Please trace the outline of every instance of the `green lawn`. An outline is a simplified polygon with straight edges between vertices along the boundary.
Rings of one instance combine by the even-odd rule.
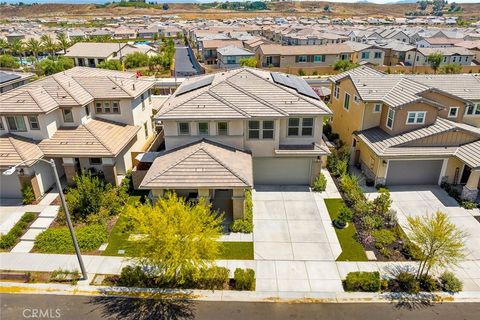
[[[335,228],[336,233],[340,243],[342,250],[342,254],[338,257],[337,261],[367,261],[367,259],[363,246],[355,239],[356,229],[353,223],[349,223],[348,227],[341,229]],[[344,203],[342,199],[324,199],[325,203],[331,219],[333,221],[337,216],[340,208]]]
[[[220,242],[221,246],[221,252],[218,259],[231,260],[253,260],[254,258],[253,242]]]

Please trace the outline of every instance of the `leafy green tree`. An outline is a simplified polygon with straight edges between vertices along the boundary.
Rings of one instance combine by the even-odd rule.
[[[255,57],[252,57],[248,58],[244,58],[240,59],[240,65],[246,67],[250,67],[254,68],[257,67],[257,59]]]
[[[124,64],[127,69],[143,67],[148,66],[148,64],[149,58],[147,54],[139,52],[132,52],[134,53],[127,54],[124,59]]]
[[[40,41],[39,41],[34,38],[31,38],[27,41],[26,46],[26,50],[32,53],[35,58],[35,60],[38,60],[38,53],[42,50]]]
[[[43,75],[49,75],[57,73],[74,67],[74,63],[73,59],[65,57],[60,57],[56,60],[51,56],[46,59],[39,61],[35,64],[35,68],[38,74]]]
[[[441,52],[434,52],[430,54],[429,54],[427,60],[430,65],[434,71],[436,73],[443,59],[443,56]]]
[[[10,50],[12,54],[13,55],[22,58],[25,51],[25,47],[23,41],[19,39],[14,39],[10,44]],[[22,64],[21,62],[20,64]]]
[[[140,246],[139,258],[141,263],[155,267],[156,271],[166,280],[181,284],[193,272],[212,263],[217,258],[219,251],[219,244],[217,240],[220,236],[222,217],[211,213],[211,206],[202,198],[196,205],[191,205],[174,193],[167,193],[164,198],[159,198],[155,205],[147,204],[127,207],[125,214],[131,222],[134,232],[144,235],[139,241]]]
[[[97,65],[98,68],[114,70],[120,71],[122,70],[122,66],[119,60],[104,60]]]
[[[162,55],[158,54],[152,56],[151,57],[150,55],[148,63],[150,70],[158,69],[162,67],[164,63],[164,59],[163,59]]]
[[[53,41],[52,37],[48,34],[43,34],[40,39],[43,49],[47,52],[53,57],[55,56],[55,52],[57,47],[56,43]]]
[[[3,54],[4,55],[0,55],[0,67],[5,68],[10,68],[15,69],[19,67],[19,63],[17,58],[16,58],[11,55]]]
[[[165,2],[162,6],[162,9],[166,11],[167,10],[169,10],[169,5],[166,3]]]
[[[71,44],[69,39],[66,33],[62,32],[57,35],[57,41],[59,46],[64,52],[65,55],[67,52],[67,48],[69,48]]]
[[[462,231],[457,229],[455,225],[449,221],[447,214],[438,211],[434,214],[428,214],[424,216],[407,217],[408,225],[408,238],[419,248],[422,253],[422,257],[415,277],[419,278],[428,274],[432,268],[439,267],[443,268],[451,265],[455,265],[458,261],[464,257],[464,239],[467,235]]]
[[[337,60],[333,65],[334,70],[342,72],[350,70],[358,66],[358,65],[348,60]]]
[[[420,10],[425,11],[427,9],[428,5],[428,1],[424,0],[419,1],[417,2],[419,6]]]
[[[462,67],[460,64],[456,63],[454,63],[450,64],[442,65],[439,69],[439,73],[444,74],[457,74],[462,73]]]
[[[9,45],[6,39],[0,38],[0,51],[3,55],[4,54],[6,53],[8,48],[9,48]]]

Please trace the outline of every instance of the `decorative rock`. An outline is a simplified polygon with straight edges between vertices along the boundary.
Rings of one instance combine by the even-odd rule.
[[[371,261],[376,261],[377,259],[374,252],[372,251],[366,251],[366,255],[368,260]]]
[[[118,254],[122,254],[121,255],[125,254],[125,250],[121,249],[122,250],[118,250]]]
[[[103,243],[99,248],[98,250],[101,251],[105,251],[108,245],[108,243]]]

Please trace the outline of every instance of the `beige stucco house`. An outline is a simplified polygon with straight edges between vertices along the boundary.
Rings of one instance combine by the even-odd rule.
[[[330,78],[332,85],[331,107],[333,112],[332,130],[340,135],[340,139],[352,146],[352,162],[361,166],[363,173],[378,184],[395,185],[408,185],[439,184],[444,181],[455,185],[459,184],[463,186],[462,198],[473,199],[477,197],[480,183],[480,78],[476,75],[469,74],[447,75],[416,75],[384,74],[367,67],[359,67]]]
[[[99,69],[76,67],[64,72],[47,77],[0,95],[0,172],[23,161],[40,158],[55,160],[60,176],[64,175],[68,183],[72,183],[75,175],[83,170],[89,170],[103,176],[111,183],[118,184],[132,166],[132,151],[144,152],[155,136],[151,118],[153,109],[150,92],[153,82],[134,78],[136,74]],[[7,176],[0,174],[0,198],[21,198],[20,188],[26,183],[31,185],[37,197],[43,195],[54,183],[50,166],[42,162],[29,161],[19,168],[19,175]]]
[[[330,111],[303,79],[294,76],[248,68],[242,68],[214,74],[191,78],[183,82],[176,92],[161,107],[155,118],[163,124],[166,151],[159,153],[146,153],[137,157],[140,162],[133,174],[140,188],[150,190],[153,197],[161,196],[166,189],[172,189],[188,197],[209,197],[215,203],[218,194],[231,200],[234,218],[243,217],[244,191],[258,185],[309,185],[318,174],[326,156],[329,152],[322,138],[323,119],[332,115]]]

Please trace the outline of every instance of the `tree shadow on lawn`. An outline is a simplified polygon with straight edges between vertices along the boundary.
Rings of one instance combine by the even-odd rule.
[[[127,297],[105,296],[100,296],[92,297],[88,303],[97,305],[102,311],[102,316],[107,318],[139,320],[149,319],[182,320],[184,319],[189,320],[195,318],[195,304],[193,300],[186,298],[175,298],[160,296],[153,294],[141,297]]]

